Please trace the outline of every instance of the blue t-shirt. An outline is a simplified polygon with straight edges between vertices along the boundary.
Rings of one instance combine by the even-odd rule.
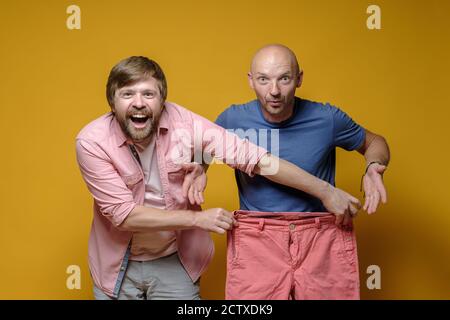
[[[218,125],[235,133],[242,138],[246,138],[264,148],[273,154],[294,164],[323,180],[335,186],[335,170],[336,146],[349,151],[359,148],[365,139],[365,129],[357,124],[344,112],[333,106],[310,101],[296,97],[294,111],[290,118],[280,123],[270,123],[263,116],[260,103],[256,100],[240,105],[233,105],[220,114],[216,121]],[[305,193],[273,182],[264,177],[257,175],[251,177],[240,171],[236,170],[235,175],[239,191],[240,208],[244,210],[278,212],[276,211],[294,212],[320,212],[327,211],[320,200]]]

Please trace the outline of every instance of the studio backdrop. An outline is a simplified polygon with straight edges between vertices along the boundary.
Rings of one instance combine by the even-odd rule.
[[[450,228],[449,181],[450,57],[450,2],[445,0],[372,0],[279,0],[198,0],[192,1],[114,0],[44,0],[40,1],[2,0],[0,6],[0,121],[1,138],[0,219],[1,273],[0,299],[93,299],[92,284],[87,262],[87,246],[92,217],[92,199],[80,175],[75,156],[75,138],[82,126],[110,110],[105,97],[106,80],[110,70],[118,61],[132,55],[144,55],[156,60],[165,71],[168,81],[168,100],[179,104],[213,121],[229,104],[246,102],[255,98],[246,80],[252,56],[258,48],[271,43],[283,43],[295,52],[304,71],[304,82],[297,95],[311,100],[330,103],[342,109],[361,125],[386,137],[391,149],[392,159],[384,178],[389,201],[371,216],[361,211],[356,221],[362,299],[450,299]],[[223,165],[215,165],[209,170],[205,208],[222,207],[231,211],[239,206],[233,170]],[[201,280],[201,294],[204,299],[220,299],[224,297],[226,250],[226,236],[213,235],[216,251],[213,261]],[[358,186],[366,164],[360,154],[337,151],[337,186],[364,200]]]

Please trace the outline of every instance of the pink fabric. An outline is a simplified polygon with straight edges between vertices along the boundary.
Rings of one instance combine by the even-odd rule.
[[[226,299],[282,300],[293,299],[297,300],[312,299],[360,299],[358,262],[356,240],[353,227],[346,231],[334,225],[335,216],[329,213],[310,212],[306,213],[297,212],[273,213],[242,211],[236,211],[235,215],[240,225],[228,233],[227,264]]]
[[[132,237],[132,232],[121,230],[120,225],[136,205],[143,205],[145,188],[142,170],[130,151],[127,139],[112,113],[108,113],[95,120],[82,129],[76,140],[77,159],[83,177],[94,200],[93,208],[94,214],[89,240],[89,268],[95,284],[107,294],[116,297],[120,281],[119,274],[125,272],[124,263],[128,247]],[[202,209],[198,207],[191,207],[187,198],[182,196],[182,184],[185,173],[180,164],[192,161],[193,152],[208,150],[219,160],[229,163],[231,167],[241,170],[252,176],[256,164],[267,151],[242,140],[206,119],[201,117],[174,103],[166,102],[157,131],[156,144],[158,163],[165,202],[167,210],[182,209]],[[191,278],[195,283],[210,262],[214,250],[212,241],[208,233],[199,229],[177,231],[177,250],[182,263]],[[220,135],[202,134],[209,129],[215,130]],[[225,148],[214,148],[215,143],[223,143],[226,139]]]
[[[157,231],[134,232],[131,242],[130,254],[130,260],[139,261],[146,261],[155,260],[159,258],[167,256],[176,252],[176,233],[172,230],[159,230]],[[138,151],[143,170],[145,187],[144,206],[165,210],[166,208],[164,199],[162,195],[162,188],[158,164],[157,154],[155,150],[156,141],[153,138],[150,143],[145,149],[140,152]]]

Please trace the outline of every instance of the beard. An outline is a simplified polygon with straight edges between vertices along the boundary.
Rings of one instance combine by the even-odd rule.
[[[135,128],[133,122],[129,119],[127,119],[125,128],[125,132],[133,141],[138,142],[146,139],[151,136],[154,132],[155,130],[155,126],[152,122],[152,120],[150,120],[148,124],[143,128]]]
[[[116,117],[122,129],[128,137],[130,137],[133,141],[138,142],[142,141],[152,136],[155,132],[158,126],[159,122],[159,117],[155,117],[153,113],[149,111],[145,110],[137,111],[133,110],[122,118]],[[142,117],[144,118],[137,118],[137,116]],[[137,124],[140,127],[136,127]]]

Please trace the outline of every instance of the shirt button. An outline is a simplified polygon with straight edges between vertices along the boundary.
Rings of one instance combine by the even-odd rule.
[[[123,271],[126,269],[123,267],[121,267],[120,270]]]
[[[295,225],[294,224],[290,224],[289,226],[290,230],[294,230],[295,229]]]

